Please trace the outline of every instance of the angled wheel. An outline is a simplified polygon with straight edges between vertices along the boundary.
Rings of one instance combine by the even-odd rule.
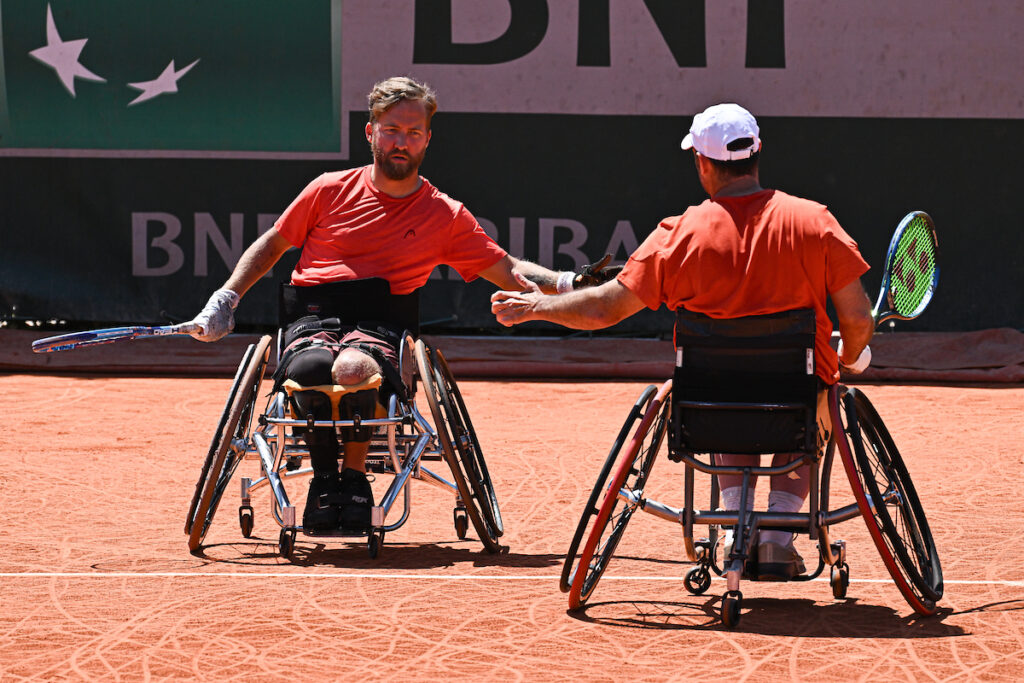
[[[269,358],[271,337],[263,336],[258,342],[248,347],[236,373],[230,393],[206,458],[186,520],[185,531],[189,537],[189,549],[193,552],[199,548],[208,530],[224,491],[238,465],[244,457],[245,445],[254,415],[256,400]]]
[[[569,591],[577,566],[579,546],[583,539],[592,519],[600,511],[598,506],[602,493],[607,487],[609,477],[622,449],[629,439],[630,431],[643,416],[657,391],[657,386],[649,385],[641,394],[628,414],[603,465],[571,541],[561,573],[559,587],[563,593]]]
[[[460,498],[465,506],[469,518],[485,548],[491,552],[500,552],[502,548],[498,541],[504,531],[497,499],[481,449],[460,392],[441,351],[429,349],[422,340],[417,340],[415,347],[418,368],[443,455],[453,474]]]
[[[593,507],[589,505],[583,516],[591,518],[590,531],[576,564],[568,575],[570,609],[576,609],[588,600],[609,562],[633,513],[638,507],[643,491],[666,432],[670,408],[671,381],[667,381],[648,402],[643,416],[618,456],[607,485],[603,486],[604,496],[595,514],[589,514]],[[571,554],[566,562],[573,561]]]
[[[859,508],[874,542],[897,587],[914,610],[925,615],[935,614],[937,602],[943,594],[943,579],[937,551],[922,506],[903,460],[879,415],[864,394],[854,389],[848,389],[842,397],[837,391],[831,405],[833,425],[841,425],[846,438],[837,439],[841,456]]]
[[[707,591],[711,584],[711,576],[708,567],[703,565],[699,565],[688,571],[684,578],[684,584],[689,593],[696,595],[700,595]]]

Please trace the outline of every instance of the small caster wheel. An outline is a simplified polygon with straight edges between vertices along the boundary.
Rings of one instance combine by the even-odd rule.
[[[723,595],[721,609],[721,618],[724,625],[728,628],[735,628],[739,623],[741,616],[741,612],[742,594],[738,591],[728,591]]]
[[[707,591],[711,584],[711,577],[707,567],[700,565],[688,571],[684,579],[684,584],[686,588],[691,594],[700,595]]]
[[[285,558],[290,558],[293,552],[295,544],[296,532],[294,529],[286,528],[281,530],[279,538],[279,554]]]
[[[842,599],[846,598],[849,581],[849,566],[845,563],[841,565],[833,565],[831,569],[830,582],[834,598],[837,599]]]
[[[239,509],[239,521],[241,532],[244,538],[250,538],[253,530],[254,522],[254,513],[253,508],[249,505],[242,505]]]
[[[379,556],[383,546],[384,536],[384,532],[382,531],[377,533],[371,532],[368,537],[368,551],[370,559],[375,559]]]
[[[469,523],[467,514],[464,508],[456,508],[453,512],[453,516],[454,526],[457,536],[460,540],[464,540],[467,535]]]

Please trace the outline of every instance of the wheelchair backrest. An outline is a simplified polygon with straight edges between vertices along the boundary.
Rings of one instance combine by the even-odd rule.
[[[387,280],[380,278],[369,278],[308,286],[297,286],[285,283],[280,287],[279,314],[279,326],[284,329],[301,318],[314,315],[321,319],[338,318],[342,324],[349,325],[363,324],[384,325],[398,333],[407,330],[415,336],[419,335],[419,291],[403,295],[392,294]]]
[[[813,309],[800,309],[772,314],[720,320],[679,308],[675,328],[676,363],[673,379],[670,454],[719,453],[759,454],[782,452],[813,452],[816,447],[816,401],[818,388],[814,355],[815,317]]]

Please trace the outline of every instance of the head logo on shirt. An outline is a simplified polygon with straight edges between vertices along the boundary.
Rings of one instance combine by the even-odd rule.
[[[404,239],[407,239],[411,237],[415,237],[416,233],[414,229],[409,229],[404,235]]]

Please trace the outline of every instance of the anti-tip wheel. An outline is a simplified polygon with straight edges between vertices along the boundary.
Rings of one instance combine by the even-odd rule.
[[[849,568],[847,564],[841,565],[833,565],[831,569],[830,582],[834,598],[837,599],[845,599],[847,595],[847,591],[849,584]]]
[[[467,537],[469,522],[467,514],[464,508],[456,508],[453,512],[453,520],[454,526],[458,539],[463,540]]]
[[[294,529],[286,528],[281,530],[279,537],[279,553],[281,557],[290,558],[294,550],[296,534]]]
[[[244,538],[249,538],[251,537],[254,525],[254,513],[253,508],[249,505],[242,505],[239,509],[239,523],[241,532]]]
[[[722,597],[721,614],[721,618],[724,625],[728,628],[735,628],[739,623],[741,616],[742,594],[738,591],[729,591]]]
[[[368,554],[371,559],[376,559],[382,551],[384,538],[384,532],[375,532],[377,533],[372,532],[369,534],[367,542],[368,546]]]

